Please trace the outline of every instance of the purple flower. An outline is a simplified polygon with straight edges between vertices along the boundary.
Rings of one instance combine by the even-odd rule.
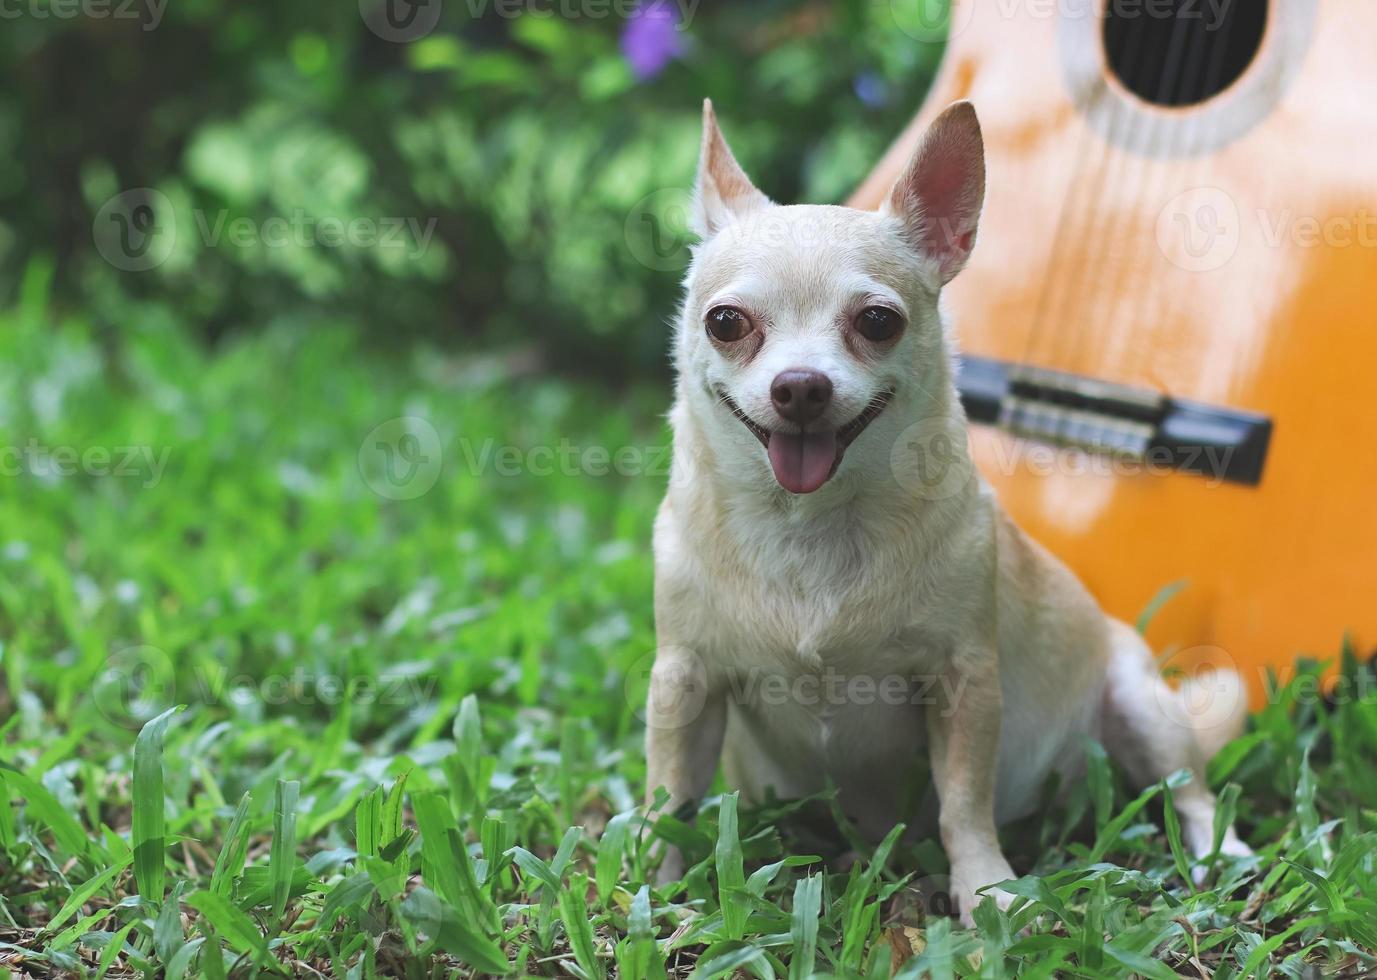
[[[873,72],[865,72],[855,77],[853,84],[854,91],[861,102],[868,107],[875,108],[885,105],[889,100],[888,86],[880,76]]]
[[[661,72],[671,60],[683,52],[676,5],[657,0],[653,1],[637,8],[629,18],[621,37],[621,50],[636,78],[643,82],[653,78]]]

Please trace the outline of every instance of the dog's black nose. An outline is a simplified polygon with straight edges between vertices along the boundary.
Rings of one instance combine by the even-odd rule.
[[[833,386],[828,376],[818,371],[791,369],[778,374],[770,387],[773,405],[781,417],[799,425],[805,425],[818,419],[829,405],[833,392]]]

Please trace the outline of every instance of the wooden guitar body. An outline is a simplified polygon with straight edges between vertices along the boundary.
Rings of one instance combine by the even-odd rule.
[[[1266,6],[1266,25],[1248,67],[1216,95],[1193,105],[1154,104],[1130,90],[1106,43],[1102,0],[1082,4],[961,0],[953,5],[946,61],[925,107],[850,203],[874,208],[932,115],[954,100],[971,99],[982,121],[989,160],[986,206],[973,259],[946,292],[961,351],[1019,371],[1031,364],[1089,382],[1046,395],[1046,412],[1020,431],[1044,431],[1048,438],[1015,437],[1006,431],[1022,409],[1003,405],[1004,426],[972,426],[972,445],[979,465],[1016,521],[1074,568],[1109,611],[1132,622],[1170,583],[1187,582],[1153,618],[1147,637],[1185,670],[1207,662],[1237,666],[1260,704],[1269,666],[1284,674],[1298,653],[1334,659],[1347,633],[1360,655],[1377,645],[1377,197],[1377,4],[1342,0],[1233,0]],[[1075,413],[1097,412],[1097,384],[1110,384],[1112,411],[1133,415],[1136,395],[1157,395],[1237,415],[1266,446],[1226,479],[1221,466],[1155,465],[1149,455],[1075,450]],[[1182,72],[1213,57],[1186,48],[1171,55]],[[1124,424],[1140,434],[1156,423],[1130,418]]]

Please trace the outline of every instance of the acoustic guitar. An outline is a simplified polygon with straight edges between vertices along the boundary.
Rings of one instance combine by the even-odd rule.
[[[1269,666],[1283,675],[1299,653],[1335,661],[1347,636],[1360,655],[1377,644],[1377,173],[1377,4],[1357,0],[961,0],[951,5],[944,63],[926,105],[849,203],[875,208],[932,116],[957,98],[975,102],[989,153],[986,208],[973,258],[945,296],[965,358],[960,381],[976,461],[1018,523],[1074,567],[1109,611],[1130,621],[1157,604],[1147,638],[1185,671],[1205,663],[1234,665],[1248,678],[1255,707],[1264,700]]]

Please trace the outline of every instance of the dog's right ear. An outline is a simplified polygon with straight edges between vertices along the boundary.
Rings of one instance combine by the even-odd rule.
[[[710,100],[705,99],[703,110],[703,128],[700,158],[696,181],[691,226],[693,231],[706,241],[723,227],[749,211],[770,205],[768,198],[755,187],[737,162],[721,133]]]

